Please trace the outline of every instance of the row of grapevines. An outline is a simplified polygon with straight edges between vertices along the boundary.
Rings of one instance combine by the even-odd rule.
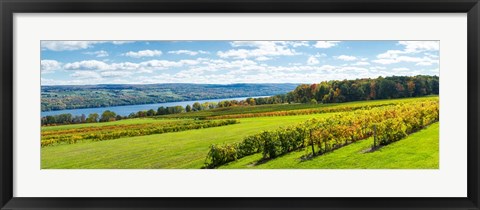
[[[258,113],[251,113],[237,114],[225,115],[206,117],[205,119],[211,120],[214,119],[222,119],[243,118],[264,117],[287,116],[306,115],[326,113],[341,112],[351,111],[364,109],[368,109],[378,107],[394,105],[394,103],[390,103],[386,104],[363,105],[355,106],[347,106],[329,107],[315,108],[295,110],[281,111],[264,112]]]
[[[401,114],[389,119],[385,120],[380,123],[375,123],[371,125],[371,130],[373,130],[374,139],[373,148],[388,144],[399,140],[403,138],[409,134],[416,132],[433,123],[439,121],[439,108],[438,103],[422,103],[415,107],[402,107],[391,114],[403,113]]]
[[[347,114],[337,119],[327,119],[320,123],[318,123],[311,129],[310,142],[315,146],[311,148],[314,156],[316,147],[319,154],[325,153],[341,147],[350,143],[373,136],[374,140],[372,147],[376,148],[382,145],[386,145],[392,142],[397,141],[405,137],[409,134],[413,133],[439,120],[439,109],[438,102],[430,102],[414,103],[400,106],[396,106],[392,109],[388,109],[376,111],[374,110],[367,111],[362,114]]]
[[[176,120],[168,121],[158,120],[158,122],[156,121],[151,122],[147,123],[129,124],[125,124],[107,125],[97,124],[90,126],[86,127],[72,128],[56,130],[46,130],[41,132],[41,136],[44,137],[52,135],[67,134],[78,134],[91,132],[98,131],[117,130],[120,129],[136,129],[141,128],[147,126],[166,126],[181,125],[187,123],[191,123],[191,122],[184,120]]]
[[[375,141],[373,146],[383,145],[396,141],[410,133],[417,131],[425,126],[438,121],[438,101],[423,101],[409,103],[352,111],[354,112],[341,113],[329,118],[316,119],[315,118],[291,127],[283,128],[271,131],[265,131],[259,134],[246,137],[242,142],[224,145],[212,145],[205,161],[205,167],[209,168],[213,168],[246,156],[258,153],[262,153],[264,159],[271,159],[295,150],[309,146],[312,148],[312,155],[322,154],[339,148],[354,142],[374,136]]]
[[[239,123],[235,120],[223,120],[221,121],[198,121],[178,122],[175,124],[170,123],[164,124],[141,124],[134,126],[120,126],[116,129],[114,125],[111,129],[98,130],[94,129],[90,132],[72,133],[62,133],[62,131],[58,134],[50,133],[47,135],[42,136],[41,146],[55,145],[61,143],[73,144],[83,140],[99,141],[115,139],[125,137],[142,136],[146,135],[159,134],[171,132],[176,132],[188,130],[222,126]]]

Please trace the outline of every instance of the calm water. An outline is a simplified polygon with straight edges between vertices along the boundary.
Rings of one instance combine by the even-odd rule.
[[[184,107],[187,105],[191,105],[196,102],[202,103],[207,102],[217,102],[227,100],[244,100],[250,97],[242,97],[238,98],[230,98],[216,99],[200,100],[192,101],[170,102],[166,103],[146,104],[136,105],[118,106],[95,108],[75,109],[63,110],[51,111],[47,111],[41,112],[41,116],[65,114],[68,113],[72,114],[73,116],[85,114],[87,116],[92,113],[96,113],[100,115],[105,111],[108,110],[112,111],[121,116],[126,116],[133,112],[135,113],[139,111],[153,109],[156,111],[160,106],[168,107],[175,106],[179,105]],[[252,98],[267,97],[267,96],[256,96]]]

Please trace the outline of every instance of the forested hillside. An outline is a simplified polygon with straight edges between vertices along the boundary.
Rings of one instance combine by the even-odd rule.
[[[439,94],[439,76],[427,76],[419,75],[417,76],[405,76],[379,77],[375,79],[338,80],[326,81],[320,83],[308,84],[302,84],[298,86],[292,91],[285,94],[281,94],[270,97],[248,98],[244,101],[222,101],[218,103],[218,107],[224,107],[240,105],[254,105],[271,104],[294,103],[338,103],[354,101],[358,101],[382,99],[390,99],[414,97]]]
[[[286,93],[294,89],[299,84],[234,84],[226,85],[204,84],[150,84],[146,85],[95,85],[73,86],[42,86],[41,109],[44,111],[70,109],[104,107],[124,105],[132,105],[195,100],[229,98],[240,97],[273,95]]]
[[[411,77],[405,76],[379,77],[375,79],[364,79],[335,81],[327,81],[316,84],[304,84],[297,87],[294,91],[287,94],[287,100],[297,102],[306,103],[312,100],[325,103],[335,103],[353,101],[371,100],[378,99],[386,99],[414,97],[429,95],[435,95],[439,94],[439,76],[426,76],[420,75]]]

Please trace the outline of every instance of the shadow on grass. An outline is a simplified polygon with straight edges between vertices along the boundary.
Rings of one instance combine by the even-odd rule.
[[[381,146],[374,147],[370,147],[365,149],[360,152],[363,154],[368,153],[372,153],[378,150],[379,150],[384,147],[388,145],[379,145]]]
[[[252,166],[256,166],[264,164],[274,159],[283,157],[284,156],[291,153],[292,152],[299,151],[299,149],[295,150],[294,150],[277,156],[273,158],[261,158],[260,160],[256,161],[251,164],[248,165]]]
[[[318,152],[314,154],[310,153],[306,155],[304,155],[299,158],[300,162],[303,162],[310,161],[316,158],[317,157],[321,156],[329,152]],[[329,151],[332,152],[334,151]]]

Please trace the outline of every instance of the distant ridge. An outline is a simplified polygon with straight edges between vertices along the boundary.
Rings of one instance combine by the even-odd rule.
[[[284,94],[295,89],[300,84],[286,83],[245,83],[223,84],[205,84],[183,83],[161,83],[159,84],[109,84],[87,85],[42,86],[41,91],[42,95],[41,100],[42,111],[62,110],[67,109],[90,108],[115,106],[126,105],[132,105],[158,103],[197,100],[243,97],[266,96],[271,95]]]

